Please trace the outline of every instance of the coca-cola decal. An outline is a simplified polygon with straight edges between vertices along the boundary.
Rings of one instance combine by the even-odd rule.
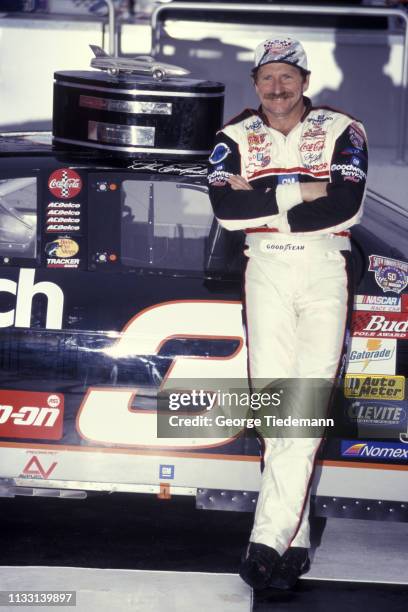
[[[303,152],[318,152],[323,150],[325,145],[325,140],[316,140],[318,141],[307,142],[303,142],[300,146],[300,151]]]
[[[63,168],[54,171],[49,177],[48,188],[54,197],[62,199],[70,199],[76,197],[80,192],[82,188],[82,181],[79,175],[74,170],[67,168]]]

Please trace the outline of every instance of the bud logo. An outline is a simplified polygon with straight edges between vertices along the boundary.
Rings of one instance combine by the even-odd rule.
[[[31,326],[31,321],[32,303],[35,296],[39,294],[45,295],[47,299],[46,316],[45,328],[50,329],[61,329],[62,323],[64,299],[64,295],[60,287],[53,282],[45,281],[34,283],[36,271],[33,269],[20,269],[18,283],[12,280],[0,278],[0,304],[1,302],[1,293],[11,294],[16,296],[16,303],[15,308],[4,312],[0,312],[0,328],[4,328],[13,326],[17,327],[28,328]]]
[[[38,392],[0,390],[0,437],[9,438],[42,439],[58,440],[62,438],[63,425],[64,403],[63,395]]]
[[[393,296],[382,296],[360,295],[356,295],[354,304],[356,310],[374,311],[381,312],[379,311],[397,312],[401,312],[401,298]]]
[[[357,336],[393,338],[408,339],[408,313],[388,313],[385,315],[364,313],[358,311],[353,313],[352,328],[352,335]]]
[[[371,338],[367,339],[352,337],[348,357],[347,373],[362,373],[395,374],[396,362],[396,339],[383,339]]]
[[[54,197],[64,199],[70,199],[77,196],[80,192],[82,188],[82,181],[79,175],[74,170],[68,168],[60,169],[55,171],[49,176],[48,187]]]
[[[344,457],[353,457],[375,459],[381,459],[382,461],[395,460],[408,462],[408,448],[404,447],[402,444],[390,442],[371,442],[355,443],[351,441],[342,441],[341,446],[341,455]]]
[[[36,478],[39,477],[43,479],[47,479],[51,474],[54,470],[58,463],[54,461],[46,471],[37,457],[33,456],[26,465],[20,475],[20,477]]]
[[[344,384],[344,393],[345,397],[350,398],[378,399],[397,400],[403,400],[405,395],[405,380],[404,376],[390,376],[374,375],[370,376],[362,375],[354,375],[346,374]]]

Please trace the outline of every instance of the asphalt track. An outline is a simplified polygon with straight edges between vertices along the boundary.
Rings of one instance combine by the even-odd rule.
[[[0,499],[1,534],[0,547],[0,565],[68,566],[76,567],[236,573],[241,552],[246,543],[253,515],[241,513],[195,510],[195,499],[177,497],[168,501],[158,500],[153,496],[137,496],[129,494],[96,495],[84,500],[33,498]],[[274,591],[255,596],[253,612],[285,612],[346,612],[353,608],[359,609],[363,606],[369,612],[408,612],[408,585],[374,584],[312,580],[304,578],[293,593]],[[202,612],[198,601],[193,612]]]

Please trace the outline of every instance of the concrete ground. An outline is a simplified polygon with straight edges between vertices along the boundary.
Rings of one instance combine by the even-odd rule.
[[[169,501],[159,501],[155,497],[126,494],[94,496],[85,500],[34,498],[0,499],[0,514],[2,523],[0,554],[0,590],[33,588],[33,579],[37,589],[59,587],[78,591],[78,602],[86,606],[87,612],[102,612],[120,609],[144,612],[173,612],[176,601],[178,612],[232,612],[251,609],[251,591],[237,577],[240,555],[247,541],[252,519],[252,514],[196,510],[193,498],[174,498]],[[320,545],[315,550],[311,571],[301,580],[294,592],[271,591],[255,595],[252,610],[256,612],[340,612],[365,605],[370,612],[406,612],[408,597],[408,523],[328,519],[326,523],[318,520]]]

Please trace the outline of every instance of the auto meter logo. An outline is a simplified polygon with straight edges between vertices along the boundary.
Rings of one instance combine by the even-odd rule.
[[[389,442],[366,442],[356,443],[352,441],[342,441],[341,446],[341,456],[346,457],[363,458],[374,459],[384,461],[391,461],[395,460],[408,462],[408,448],[403,445],[404,444]]]
[[[54,197],[60,199],[70,199],[76,197],[80,192],[82,188],[82,181],[79,175],[74,170],[67,168],[55,170],[50,176],[48,183],[48,188]]]
[[[52,393],[6,390],[0,390],[0,438],[16,438],[57,440],[61,439],[63,429],[64,395],[56,393]]]
[[[405,376],[399,376],[368,375],[358,374],[352,375],[346,374],[344,382],[344,394],[346,398],[376,399],[379,400],[403,400],[405,396]]]

